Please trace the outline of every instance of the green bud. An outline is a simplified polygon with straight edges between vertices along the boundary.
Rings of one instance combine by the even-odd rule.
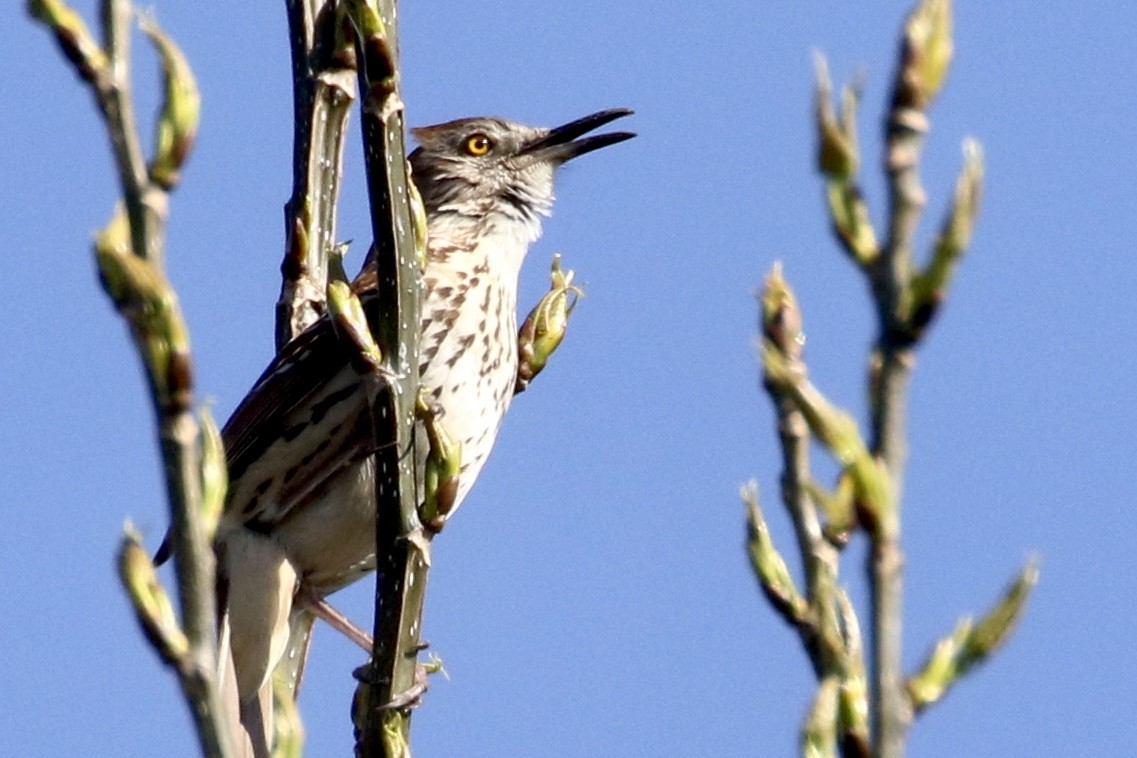
[[[838,698],[840,683],[836,676],[826,676],[820,683],[802,730],[802,754],[807,758],[837,758],[837,722]]]
[[[960,678],[989,657],[1010,635],[1021,616],[1030,593],[1039,578],[1037,560],[1032,558],[1008,589],[1001,601],[976,623],[969,618],[962,619],[951,636],[939,641],[918,673],[909,680],[907,686],[914,708],[918,711],[939,700]]]
[[[808,494],[820,507],[828,519],[822,531],[827,540],[839,548],[847,544],[852,531],[856,528],[855,487],[852,477],[847,472],[842,472],[833,491],[828,491],[812,480],[806,484]]]
[[[793,292],[783,277],[781,262],[776,262],[766,279],[760,295],[761,319],[761,328],[764,337],[789,360],[796,360],[800,358],[806,338],[802,331],[802,315]]]
[[[773,543],[759,504],[757,483],[752,481],[740,489],[740,496],[747,507],[747,547],[752,568],[764,593],[776,610],[792,623],[800,623],[808,614],[808,604],[798,591],[785,562]]]
[[[984,170],[982,148],[976,140],[968,139],[963,144],[964,164],[957,182],[953,201],[944,221],[931,259],[925,269],[913,277],[910,287],[913,306],[912,327],[915,334],[920,334],[932,320],[944,300],[960,258],[970,244],[981,201]]]
[[[279,667],[274,671],[272,688],[273,700],[273,721],[274,733],[272,758],[302,758],[303,750],[306,734],[296,702],[296,692],[288,674]]]
[[[203,532],[207,541],[211,542],[216,532],[217,526],[224,508],[228,485],[228,473],[224,443],[209,406],[205,405],[199,411],[201,434],[202,499],[201,503]]]
[[[109,62],[104,51],[94,40],[81,16],[65,3],[60,0],[29,0],[26,7],[30,15],[50,28],[63,53],[74,66],[79,76],[86,82],[93,83],[98,79],[109,74]]]
[[[377,88],[384,100],[394,100],[388,96],[395,93],[395,78],[397,70],[392,49],[388,40],[386,25],[374,3],[363,0],[346,0],[347,12],[355,28],[363,50],[363,70],[370,87]],[[382,107],[390,111],[402,106],[396,102],[386,102]],[[385,115],[381,120],[386,121]],[[368,99],[372,97],[369,92]]]
[[[342,261],[347,248],[346,244],[336,245],[328,256],[328,279],[326,293],[328,310],[334,327],[341,338],[347,340],[355,349],[353,364],[362,374],[382,370],[382,354],[370,330],[361,302],[347,281]]]
[[[366,0],[348,0],[345,4],[349,15],[358,32],[362,37],[373,36],[386,36],[385,24],[374,3]]]
[[[869,214],[868,208],[858,187],[849,182],[833,180],[826,183],[826,199],[834,232],[847,252],[859,266],[867,266],[879,257],[879,244]]]
[[[519,331],[519,367],[515,392],[524,391],[535,376],[543,370],[549,359],[562,342],[567,330],[569,318],[583,292],[580,287],[573,284],[574,271],[561,272],[561,255],[554,255],[552,264],[550,289],[526,318]]]
[[[911,14],[905,24],[900,66],[897,77],[894,105],[922,110],[926,109],[939,93],[947,74],[952,54],[952,12],[950,0],[923,0]]]
[[[449,680],[449,675],[444,666],[443,659],[432,651],[425,662],[421,664],[428,675],[441,674],[445,679]]]
[[[835,112],[832,102],[832,89],[826,58],[820,53],[815,53],[816,84],[815,89],[815,118],[818,135],[818,167],[822,174],[833,179],[848,181],[857,174],[859,166],[859,152],[855,122],[858,93],[854,88],[846,86],[842,91],[842,107],[840,115]]]
[[[771,342],[765,341],[762,353],[765,381],[779,393],[790,399],[806,419],[811,431],[828,449],[841,465],[853,483],[854,501],[861,519],[874,538],[890,534],[898,528],[889,475],[870,453],[852,416],[833,405],[805,378],[804,366],[791,364]]]
[[[139,536],[132,526],[127,522],[119,551],[118,564],[120,579],[127,593],[143,631],[165,662],[176,665],[189,651],[189,643],[176,618],[173,607],[158,578],[154,565],[146,551],[141,546]]]
[[[862,747],[858,755],[870,755],[869,702],[867,681],[862,666],[858,674],[848,675],[841,679],[838,708],[841,729],[845,736],[845,741],[852,740]]]
[[[166,190],[171,190],[178,182],[180,170],[188,158],[196,138],[200,117],[200,95],[194,75],[185,56],[173,41],[161,31],[154,19],[142,16],[140,20],[140,28],[153,44],[161,59],[164,83],[164,100],[158,117],[155,157],[149,168],[151,179]]]
[[[938,641],[919,672],[909,679],[907,686],[914,708],[918,711],[941,698],[946,691],[956,680],[959,674],[960,653],[973,626],[970,618],[963,618],[951,635]]]
[[[435,532],[441,531],[456,502],[462,455],[462,445],[454,440],[425,399],[425,392],[420,392],[416,405],[416,415],[422,422],[427,435],[429,450],[426,463],[424,482],[425,493],[420,515],[422,522]]]
[[[127,320],[141,352],[159,405],[168,413],[189,409],[192,394],[193,375],[188,332],[182,317],[175,292],[159,268],[151,262],[130,252],[128,223],[120,205],[111,221],[95,239],[95,252],[101,283],[118,310]]]
[[[110,222],[99,233],[96,237],[96,255],[110,255],[123,256],[132,254],[129,222],[122,206],[118,204]],[[108,291],[112,298],[117,300],[114,293]]]
[[[1031,558],[1008,588],[1000,602],[978,621],[967,640],[965,650],[965,669],[985,659],[1008,638],[1021,616],[1031,592],[1037,582],[1039,576],[1038,559]]]
[[[964,165],[957,182],[953,204],[944,225],[940,243],[955,251],[963,251],[969,246],[981,201],[984,172],[983,148],[977,140],[969,138],[963,142]]]
[[[407,185],[414,236],[415,247],[419,262],[420,268],[425,268],[427,252],[428,232],[428,221],[424,202],[420,193],[411,176],[411,167],[408,161]]]
[[[826,178],[826,199],[834,231],[851,257],[862,266],[872,262],[879,255],[879,248],[866,204],[855,180],[859,167],[859,153],[856,122],[856,111],[859,100],[859,87],[845,86],[842,90],[840,114],[835,111],[832,102],[832,92],[826,59],[820,53],[816,53],[815,119],[818,133],[818,168]]]

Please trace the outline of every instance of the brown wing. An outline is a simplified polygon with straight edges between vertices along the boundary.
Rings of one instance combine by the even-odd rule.
[[[288,420],[298,408],[302,407],[327,379],[347,363],[347,356],[328,320],[320,319],[311,327],[290,341],[270,364],[225,424],[223,434],[231,479],[238,479],[253,461],[260,457],[266,446],[281,436],[287,427]]]
[[[320,319],[285,345],[259,378],[226,423],[222,433],[227,454],[230,479],[236,479],[262,454],[266,446],[286,431],[297,409],[302,408],[327,380],[348,364],[351,356],[336,334],[329,318]],[[352,284],[354,290],[366,302],[376,290],[374,270],[364,269]]]
[[[226,511],[231,519],[235,502],[232,496],[244,483],[241,479],[273,443],[285,436],[305,413],[305,408],[331,377],[336,376],[350,361],[349,349],[342,344],[328,319],[321,318],[285,346],[264,371],[227,421],[222,431],[227,457],[231,486]],[[279,494],[285,502],[278,502],[275,507],[285,514],[294,499],[319,484],[321,480],[335,472],[354,452],[344,449],[329,449],[312,462],[316,465],[294,478]],[[374,274],[366,271],[353,282],[353,288],[365,301],[374,291]],[[160,564],[168,560],[171,552],[168,534],[155,555],[155,562]],[[273,514],[252,512],[244,515],[241,520],[254,522],[266,518],[271,523]],[[249,503],[243,502],[235,507],[245,507]]]

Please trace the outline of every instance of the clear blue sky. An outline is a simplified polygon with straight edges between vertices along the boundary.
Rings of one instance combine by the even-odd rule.
[[[863,418],[863,354],[873,332],[864,285],[829,238],[812,163],[810,50],[827,51],[836,77],[868,71],[862,126],[867,188],[879,223],[878,126],[904,3],[582,3],[404,3],[404,93],[412,125],[490,113],[550,126],[605,107],[634,107],[638,140],[583,158],[561,174],[558,205],[523,279],[525,303],[543,291],[550,254],[561,251],[587,288],[562,353],[511,413],[490,463],[456,520],[437,542],[425,631],[453,678],[435,681],[413,727],[416,756],[790,755],[814,682],[799,645],[758,594],[744,558],[739,483],[757,476],[779,544],[790,550],[790,531],[777,504],[778,453],[769,406],[756,381],[754,286],[779,258],[805,309],[809,364],[816,383]],[[921,353],[914,385],[905,521],[908,558],[906,661],[912,667],[961,614],[984,609],[1031,551],[1043,556],[1042,580],[1023,626],[1004,650],[916,724],[912,756],[1096,755],[1137,751],[1134,568],[1134,293],[1137,289],[1136,5],[1122,2],[959,3],[957,7],[956,61],[934,120],[924,168],[932,221],[938,222],[969,134],[985,144],[989,178],[981,222],[946,309]],[[90,101],[45,34],[9,7],[0,52],[7,106],[0,118],[0,243],[4,249],[6,317],[0,321],[0,569],[7,622],[0,626],[0,727],[6,755],[187,756],[196,748],[175,683],[142,641],[111,569],[122,520],[132,517],[155,546],[166,521],[149,407],[127,334],[95,283],[88,241],[115,201],[108,149]],[[225,418],[269,359],[292,137],[284,3],[165,3],[156,10],[193,62],[205,99],[200,144],[173,203],[167,257],[193,336],[200,391]],[[302,702],[313,756],[349,754],[350,672],[362,656],[326,629],[319,633]],[[368,222],[354,140],[339,236],[364,241]],[[147,52],[136,67],[143,113],[150,117],[157,77]],[[365,584],[341,595],[340,606],[366,623],[370,590]],[[863,598],[861,543],[845,559],[845,581]]]

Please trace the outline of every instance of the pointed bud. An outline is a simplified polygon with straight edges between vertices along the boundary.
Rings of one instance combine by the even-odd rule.
[[[827,676],[819,683],[817,692],[802,729],[802,755],[806,758],[837,758],[837,728],[839,681],[836,676]]]
[[[32,17],[43,23],[51,29],[62,52],[74,66],[79,77],[89,83],[95,83],[97,79],[109,75],[109,63],[104,51],[94,40],[81,16],[65,3],[60,0],[28,0],[27,9]]]
[[[900,64],[895,85],[893,108],[903,107],[925,110],[939,93],[947,74],[952,54],[952,12],[950,0],[923,0],[909,17],[905,25]]]
[[[127,593],[143,631],[164,661],[175,665],[188,653],[189,643],[176,618],[172,605],[159,580],[154,566],[148,554],[141,546],[139,536],[132,526],[127,522],[119,551],[118,566],[120,579]]]
[[[427,255],[428,227],[428,220],[424,202],[420,193],[412,178],[411,165],[408,160],[407,165],[407,187],[409,195],[409,202],[414,235],[414,242],[420,268],[425,268]]]
[[[907,688],[914,708],[918,711],[941,698],[946,691],[956,680],[959,674],[959,658],[966,639],[972,629],[972,622],[970,618],[963,618],[951,635],[938,641],[919,672],[908,680]]]
[[[228,473],[225,450],[221,434],[214,420],[210,407],[206,405],[199,410],[201,438],[202,496],[201,502],[202,516],[202,529],[207,543],[211,543],[215,534],[220,517],[224,509],[228,485]]]
[[[795,295],[783,277],[781,262],[776,262],[767,278],[759,298],[761,310],[761,328],[764,338],[789,360],[794,361],[800,359],[806,338],[802,331],[802,317]]]
[[[914,277],[910,286],[913,309],[911,328],[916,335],[920,335],[934,317],[945,298],[959,260],[970,244],[981,201],[984,170],[982,148],[976,140],[968,139],[963,143],[964,165],[958,179],[952,204],[943,223],[932,257],[926,268]]]
[[[811,616],[815,621],[812,631],[819,644],[821,666],[827,671],[833,671],[844,675],[859,658],[852,654],[860,648],[860,631],[855,619],[851,627],[846,625],[851,607],[844,589],[838,585],[834,566],[827,564],[818,564],[810,601]]]
[[[942,244],[953,250],[964,251],[970,243],[981,200],[984,175],[984,164],[982,147],[977,140],[969,138],[963,142],[964,165],[957,183],[952,207],[941,232]]]
[[[822,598],[828,598],[830,610],[823,617],[833,616],[840,625],[841,647],[833,649],[831,668],[839,672],[840,682],[838,701],[838,728],[842,756],[855,756],[867,758],[871,754],[869,730],[869,700],[867,678],[865,670],[863,644],[857,613],[845,590],[836,586],[832,573],[828,569],[818,576],[823,580],[819,586],[825,587],[824,593],[819,593],[817,602],[822,602]],[[834,623],[826,618],[826,625]]]
[[[123,256],[132,254],[129,223],[122,204],[117,204],[111,220],[96,236],[96,254],[100,256],[105,255]],[[115,294],[108,290],[108,294],[117,302]],[[104,290],[108,284],[104,282]]]
[[[962,619],[951,636],[938,642],[919,672],[909,680],[907,686],[914,708],[918,711],[939,700],[953,684],[973,668],[987,659],[1010,635],[1021,616],[1030,593],[1039,578],[1037,560],[1032,558],[1009,588],[1002,600],[977,623],[968,618]]]
[[[387,95],[394,92],[393,80],[396,70],[393,52],[388,42],[386,26],[380,14],[373,4],[364,0],[347,0],[346,5],[348,15],[355,28],[363,50],[363,63],[366,79],[371,87],[379,86]]]
[[[519,357],[518,376],[514,393],[524,391],[535,376],[543,370],[549,359],[562,342],[566,333],[569,319],[583,291],[573,283],[574,271],[561,272],[561,255],[553,256],[550,289],[528,315],[520,328],[518,341]]]
[[[1021,617],[1030,594],[1037,582],[1039,575],[1038,559],[1031,557],[1027,563],[1007,590],[1001,601],[978,621],[967,640],[966,651],[966,668],[984,660],[1007,639]]]
[[[296,692],[287,672],[281,669],[285,668],[279,665],[273,674],[272,685],[273,704],[272,708],[273,716],[272,720],[274,728],[272,758],[302,758],[306,734],[296,701]]]
[[[366,0],[347,0],[344,4],[350,19],[361,36],[377,35],[386,36],[386,28],[381,16],[373,3]]]
[[[763,347],[762,358],[766,384],[792,401],[805,418],[812,432],[829,450],[851,479],[858,513],[862,522],[874,538],[890,534],[898,527],[888,473],[869,452],[856,422],[851,415],[830,403],[825,396],[806,380],[805,373],[800,364],[792,365],[768,340]]]
[[[842,732],[843,755],[871,756],[871,742],[869,726],[869,705],[867,681],[862,668],[859,674],[845,677],[841,680],[838,709]]]
[[[187,160],[196,138],[200,117],[200,95],[195,78],[187,60],[176,44],[162,32],[154,19],[143,16],[140,20],[140,28],[153,44],[161,59],[164,83],[164,101],[159,112],[154,160],[149,169],[151,179],[166,190],[171,190],[178,182],[180,170]]]
[[[818,136],[818,168],[826,178],[826,200],[834,232],[849,255],[862,266],[872,262],[880,252],[866,203],[855,181],[859,166],[859,154],[856,123],[856,111],[859,99],[859,87],[845,86],[842,91],[840,115],[835,112],[832,102],[832,92],[826,60],[820,53],[816,53],[815,118]]]
[[[295,212],[292,225],[288,235],[285,255],[281,265],[281,273],[286,282],[296,282],[300,280],[306,269],[309,240],[308,230],[311,224],[311,196],[305,195],[302,206]]]
[[[859,152],[855,122],[858,93],[854,88],[847,86],[842,89],[842,107],[840,116],[835,112],[832,102],[832,87],[826,59],[821,53],[815,53],[816,82],[815,87],[815,116],[818,138],[818,167],[821,173],[832,179],[847,181],[857,174],[859,166]]]
[[[774,545],[759,504],[757,483],[752,481],[740,489],[740,495],[747,508],[747,547],[752,568],[766,597],[778,612],[791,624],[798,624],[808,616],[808,604],[798,591],[783,558]]]
[[[863,681],[865,674],[863,639],[856,610],[844,588],[835,587],[834,596],[834,601],[841,626],[845,658],[845,676],[859,676]]]
[[[149,261],[130,253],[128,222],[120,205],[112,221],[96,237],[95,250],[101,283],[118,310],[131,325],[133,335],[143,357],[157,401],[164,412],[188,411],[192,398],[193,375],[188,333],[174,291],[159,268]]]
[[[833,491],[829,491],[812,481],[806,485],[809,496],[820,506],[826,517],[826,522],[823,528],[823,536],[836,547],[841,548],[847,544],[852,532],[857,526],[855,503],[855,485],[853,479],[846,472],[842,472]]]
[[[870,218],[868,208],[859,189],[849,182],[831,181],[826,183],[826,199],[833,231],[850,257],[859,265],[864,267],[874,262],[879,256],[879,245],[875,231]]]
[[[350,286],[343,265],[343,258],[347,248],[346,244],[335,245],[328,258],[328,278],[326,294],[329,316],[338,335],[354,348],[352,364],[360,373],[365,374],[383,370],[382,354],[370,330],[361,302]]]
[[[420,518],[424,525],[437,533],[442,529],[456,502],[462,458],[462,447],[451,435],[438,418],[438,414],[427,402],[422,392],[416,400],[416,415],[422,422],[427,435],[429,450],[426,463],[424,481],[424,499],[420,511]]]

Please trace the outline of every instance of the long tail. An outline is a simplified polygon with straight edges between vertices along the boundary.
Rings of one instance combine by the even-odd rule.
[[[297,628],[297,643],[306,643],[311,631],[311,624],[305,621],[306,611],[293,612],[293,599],[297,584],[297,572],[279,545],[269,537],[238,527],[220,536],[221,576],[219,599],[221,614],[219,658],[223,700],[236,703],[255,758],[269,758],[275,738],[273,711],[273,671],[288,651],[293,649],[293,627]]]

